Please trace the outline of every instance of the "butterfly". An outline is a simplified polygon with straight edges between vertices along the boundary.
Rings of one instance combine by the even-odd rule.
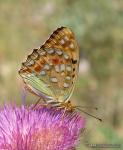
[[[33,50],[33,52],[29,55],[28,56],[26,61],[22,63],[22,67],[19,71],[20,76],[22,77],[25,84],[25,86],[27,90],[43,99],[46,103],[51,105],[52,106],[61,108],[64,107],[69,110],[72,110],[73,108],[70,101],[69,100],[73,92],[78,73],[79,61],[79,50],[78,45],[73,32],[68,28],[66,27],[60,27],[52,33],[48,40],[41,46],[38,48]]]
[[[59,108],[64,108],[64,109],[72,112],[75,110],[75,106],[73,106],[70,100],[69,100],[73,92],[78,74],[79,64],[79,50],[77,42],[74,34],[69,28],[65,27],[60,27],[54,31],[46,42],[38,48],[33,50],[33,52],[29,55],[28,56],[26,61],[22,63],[22,67],[19,71],[19,73],[23,80],[26,88],[27,90],[41,98],[46,103],[44,104],[48,105]]]

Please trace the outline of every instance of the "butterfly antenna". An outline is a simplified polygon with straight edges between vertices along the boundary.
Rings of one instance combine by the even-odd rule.
[[[102,121],[103,120],[99,118],[93,115],[92,115],[85,111],[77,107],[78,110],[94,118],[100,121],[101,123]]]
[[[99,109],[96,107],[83,106],[76,106],[76,108],[84,108],[97,110]]]

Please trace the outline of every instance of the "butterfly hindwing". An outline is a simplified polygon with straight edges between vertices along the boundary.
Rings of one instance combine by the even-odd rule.
[[[62,28],[59,28],[55,31],[53,33],[50,37],[40,48],[36,49],[33,50],[32,54],[28,56],[26,62],[22,63],[22,67],[19,72],[22,77],[23,78],[28,90],[39,96],[43,96],[42,95],[50,97],[57,101],[67,101],[72,93],[77,75],[78,73],[79,53],[78,47],[74,35],[71,31],[71,30],[65,27],[60,27]]]

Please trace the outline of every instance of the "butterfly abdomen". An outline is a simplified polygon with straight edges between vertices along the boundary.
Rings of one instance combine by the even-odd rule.
[[[51,99],[47,99],[46,102],[49,106],[53,107],[57,107],[57,108],[61,107],[61,103],[55,100]]]

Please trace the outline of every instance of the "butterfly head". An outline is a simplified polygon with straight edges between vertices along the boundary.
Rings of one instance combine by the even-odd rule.
[[[67,101],[67,102],[62,103],[62,105],[67,111],[72,112],[76,109],[75,108],[72,104],[71,101]]]

